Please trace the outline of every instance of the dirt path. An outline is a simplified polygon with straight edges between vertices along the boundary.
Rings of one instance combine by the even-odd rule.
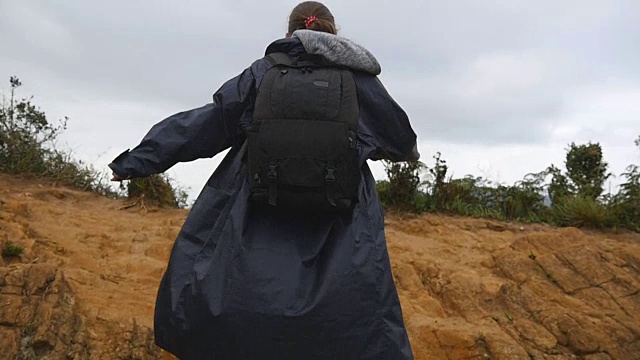
[[[640,359],[640,235],[590,233],[571,228],[557,229],[541,225],[513,225],[491,221],[430,215],[404,218],[390,214],[387,218],[388,243],[393,267],[416,360],[437,359]],[[0,260],[0,359],[26,359],[46,357],[53,359],[145,359],[170,358],[153,346],[151,329],[155,296],[173,242],[187,214],[184,210],[153,210],[145,213],[135,210],[120,210],[122,203],[85,193],[13,178],[0,174],[0,241],[10,240],[27,248],[22,261]]]

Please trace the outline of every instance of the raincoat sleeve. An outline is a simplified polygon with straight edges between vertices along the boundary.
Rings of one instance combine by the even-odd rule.
[[[127,150],[114,159],[109,166],[116,175],[125,178],[145,177],[164,172],[179,162],[187,162],[202,158],[209,158],[230,147],[241,134],[239,127],[239,120],[244,112],[253,100],[255,85],[253,66],[246,69],[236,77],[227,81],[213,96],[213,102],[200,107],[174,114],[154,125],[137,146],[131,150]]]
[[[385,159],[393,162],[408,161],[417,161],[420,157],[417,146],[417,136],[412,128],[406,113],[387,91],[378,77],[360,74],[356,76],[358,88],[358,97],[360,106],[362,135],[373,148],[373,152],[368,157],[372,160],[380,160]]]

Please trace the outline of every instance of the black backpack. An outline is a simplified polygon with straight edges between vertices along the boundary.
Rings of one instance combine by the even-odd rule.
[[[349,69],[330,64],[321,56],[306,54],[292,60],[284,53],[273,53],[267,56],[274,64],[266,73],[258,90],[251,124],[246,130],[248,148],[247,153],[247,165],[250,188],[250,201],[254,204],[273,208],[318,211],[341,211],[350,210],[357,200],[361,171],[359,164],[359,148],[356,138],[356,132],[359,120],[359,109],[355,79]]]

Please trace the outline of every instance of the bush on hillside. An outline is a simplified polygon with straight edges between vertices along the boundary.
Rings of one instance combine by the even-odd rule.
[[[542,172],[527,175],[513,186],[505,186],[505,196],[502,203],[504,215],[508,219],[522,219],[520,220],[530,219],[537,220],[541,218],[546,210],[544,193],[546,172]]]
[[[611,212],[607,207],[591,197],[580,195],[568,196],[561,199],[552,207],[552,222],[557,225],[562,226],[597,228],[602,229],[612,226],[616,222]]]
[[[381,202],[386,206],[393,209],[401,211],[417,211],[419,200],[419,189],[422,184],[421,175],[425,165],[417,161],[413,162],[395,163],[385,160],[384,163],[386,173],[388,177],[388,181],[382,181],[378,183],[378,191]]]
[[[636,165],[630,165],[622,176],[627,180],[621,186],[620,191],[610,198],[609,206],[613,217],[618,221],[616,225],[638,231],[640,231],[640,167]]]
[[[60,151],[55,145],[58,137],[66,128],[68,118],[59,121],[55,125],[47,119],[46,114],[34,105],[29,98],[16,99],[16,91],[22,84],[17,77],[10,77],[10,84],[11,89],[9,99],[4,98],[0,107],[0,172],[22,175],[51,180],[61,185],[66,185],[95,192],[112,197],[117,197],[118,193],[111,187],[105,174],[86,164],[81,161],[74,160],[68,152]]]
[[[144,196],[149,205],[167,205],[175,207],[186,207],[187,195],[185,191],[174,186],[166,175],[155,175],[146,179],[138,179],[130,182],[127,187],[114,188],[108,177],[108,173],[96,170],[93,166],[82,161],[74,159],[70,152],[60,150],[56,145],[56,140],[66,129],[68,119],[59,120],[56,124],[49,121],[45,113],[32,103],[32,98],[16,98],[16,91],[22,84],[17,77],[10,77],[10,98],[3,98],[0,108],[0,172],[33,177],[53,181],[57,184],[69,186],[98,193],[113,198],[122,198],[126,188],[129,199]]]
[[[483,178],[470,175],[460,178],[447,177],[448,167],[439,152],[434,158],[436,163],[433,167],[404,164],[386,165],[388,180],[378,182],[378,190],[382,201],[385,206],[398,210],[418,212],[432,211],[459,215],[531,222],[546,222],[562,226],[602,228],[619,227],[640,231],[640,167],[633,165],[622,175],[626,180],[617,194],[603,194],[603,184],[612,175],[607,172],[608,165],[603,159],[601,146],[596,143],[578,145],[571,143],[567,151],[565,172],[553,165],[538,173],[531,173],[513,185],[495,184]],[[424,169],[429,176],[425,182],[419,182]],[[640,148],[640,138],[635,142]]]
[[[145,204],[156,206],[165,206],[179,208],[187,208],[187,203],[188,195],[184,190],[177,188],[172,184],[172,180],[165,174],[157,174],[144,178],[137,178],[130,180],[127,185],[127,191],[129,200],[143,200]]]
[[[553,203],[554,216],[553,220],[561,225],[582,226],[599,228],[608,227],[621,227],[640,232],[640,172],[637,165],[630,165],[622,176],[626,181],[622,183],[618,192],[614,194],[603,194],[603,184],[611,175],[607,170],[608,165],[603,159],[601,146],[590,143],[577,146],[572,143],[567,153],[566,163],[567,167],[566,177],[568,180],[564,188],[558,187],[563,194]],[[634,143],[640,148],[640,137]]]
[[[2,250],[2,257],[5,258],[9,259],[13,258],[20,257],[22,256],[24,252],[24,248],[21,246],[11,241],[6,241],[3,243]]]

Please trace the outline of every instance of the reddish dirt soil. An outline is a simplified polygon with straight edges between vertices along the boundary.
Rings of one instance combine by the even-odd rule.
[[[407,216],[388,214],[386,224],[391,261],[416,360],[437,359],[583,359],[587,360],[640,359],[640,234],[616,234],[546,226],[511,224],[486,220],[431,215]],[[0,174],[0,242],[12,241],[25,249],[22,258],[0,258],[0,359],[172,359],[154,346],[151,329],[156,291],[172,245],[188,212],[183,210],[133,208],[122,211],[123,203],[88,193]]]

